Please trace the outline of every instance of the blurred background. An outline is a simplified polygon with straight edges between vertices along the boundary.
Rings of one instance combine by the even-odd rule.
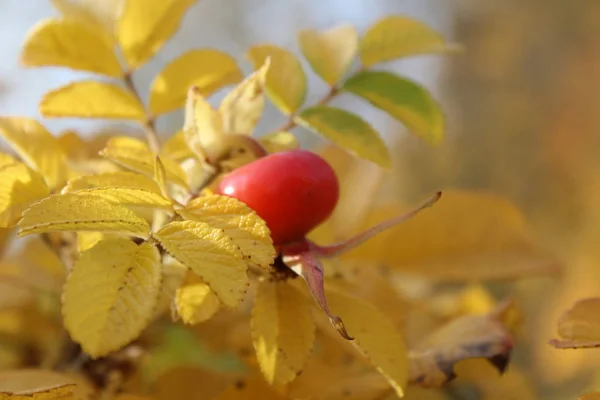
[[[588,389],[600,388],[599,350],[558,351],[546,343],[556,335],[556,323],[561,313],[577,299],[600,294],[600,214],[597,206],[600,196],[600,1],[508,0],[500,2],[424,0],[200,0],[185,17],[182,28],[156,57],[133,77],[142,93],[165,63],[193,47],[214,47],[231,53],[247,73],[252,67],[243,58],[248,45],[269,42],[299,52],[295,34],[301,29],[324,29],[340,23],[351,23],[361,31],[388,14],[404,14],[423,21],[442,33],[448,40],[464,44],[466,51],[461,55],[423,56],[390,64],[388,68],[412,78],[429,88],[447,113],[447,135],[444,143],[434,149],[410,134],[383,113],[364,106],[362,102],[342,96],[333,103],[358,112],[380,130],[395,152],[394,195],[405,201],[420,198],[438,189],[455,188],[484,190],[507,198],[521,209],[545,246],[550,247],[566,266],[560,279],[537,278],[511,283],[491,283],[492,289],[516,295],[525,312],[525,334],[515,349],[516,363],[540,399],[574,399]],[[36,105],[45,92],[84,75],[53,68],[22,70],[18,65],[18,56],[25,33],[39,20],[56,14],[49,1],[0,0],[0,114],[40,117]],[[59,120],[49,120],[47,126],[57,134],[66,129],[76,129],[86,135],[106,127],[106,122]],[[182,115],[177,112],[159,120],[158,127],[164,138],[181,127]],[[327,87],[309,72],[309,104],[323,95]],[[278,126],[284,118],[271,107],[258,128]],[[304,146],[315,146],[320,140],[310,133],[298,131]],[[456,393],[456,399],[472,399],[468,393]],[[212,98],[215,103],[221,99],[219,95]]]

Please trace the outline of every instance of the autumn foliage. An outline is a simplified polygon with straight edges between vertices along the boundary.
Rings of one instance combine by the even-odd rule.
[[[480,192],[450,189],[419,207],[378,200],[377,195],[394,160],[381,135],[362,116],[329,104],[336,96],[355,96],[400,122],[425,143],[439,146],[445,134],[443,109],[424,87],[385,68],[388,61],[424,54],[455,54],[459,49],[423,23],[401,15],[385,17],[360,34],[353,26],[339,25],[325,31],[299,31],[298,45],[310,72],[291,51],[268,43],[254,45],[244,54],[252,71],[246,75],[234,57],[217,49],[193,49],[162,66],[143,100],[133,78],[137,70],[153,57],[177,30],[192,0],[113,0],[100,7],[89,1],[53,0],[61,16],[36,23],[23,42],[20,62],[26,68],[59,67],[90,73],[90,77],[51,90],[40,100],[39,109],[44,118],[82,118],[133,121],[145,137],[114,132],[85,139],[75,131],[50,133],[41,121],[21,116],[0,116],[0,134],[10,149],[0,155],[0,223],[3,249],[0,277],[0,399],[323,399],[444,398],[443,387],[458,376],[473,384],[484,396],[498,393],[503,384],[520,385],[510,370],[510,353],[519,340],[521,310],[510,296],[494,296],[481,282],[555,275],[562,266],[553,253],[541,246],[521,212],[503,198]],[[309,233],[303,243],[310,251],[297,252],[290,243],[274,243],[269,227],[259,212],[235,197],[219,194],[219,183],[232,172],[269,154],[299,149],[295,127],[304,127],[325,139],[326,145],[314,151],[330,164],[340,181],[340,199],[332,216]],[[579,302],[560,319],[556,348],[598,347],[600,343],[596,298]],[[357,245],[336,252],[326,245],[345,240],[386,220],[396,225]],[[268,100],[285,116],[285,124],[263,133],[256,129]],[[307,71],[320,77],[330,87],[317,104],[306,105]],[[163,135],[156,127],[157,118],[181,108],[185,114],[180,130]],[[458,289],[419,290],[422,276],[435,281],[462,283]],[[227,93],[215,108],[209,97],[222,89]]]

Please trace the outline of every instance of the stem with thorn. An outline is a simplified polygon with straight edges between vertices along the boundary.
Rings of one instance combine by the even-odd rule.
[[[153,117],[147,114],[144,124],[143,124],[147,139],[149,145],[151,150],[156,154],[160,151],[160,141],[157,134],[155,126],[155,122]],[[123,74],[123,80],[127,88],[134,96],[142,107],[145,108],[144,104],[134,83],[131,72],[127,72]]]
[[[318,257],[325,258],[331,258],[347,252],[353,249],[385,230],[393,227],[413,217],[424,209],[430,207],[440,199],[442,192],[438,192],[422,204],[408,213],[404,214],[380,223],[343,242],[327,246],[320,246],[314,243],[310,242],[311,249]]]

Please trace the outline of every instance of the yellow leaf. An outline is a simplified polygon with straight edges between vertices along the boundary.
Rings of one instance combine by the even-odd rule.
[[[392,60],[403,57],[407,57],[421,54],[451,51],[455,49],[447,44],[441,36],[425,24],[419,21],[403,16],[396,15],[384,18],[371,27],[362,38],[360,45],[360,57],[364,67],[369,67],[375,64]]]
[[[432,144],[437,144],[443,139],[444,129],[444,116],[440,106],[424,88],[410,80],[400,77],[392,73],[383,71],[362,71],[348,79],[341,88],[363,98],[371,104],[385,111],[390,115],[400,121],[412,132]]]
[[[104,0],[100,2],[93,0],[51,0],[53,6],[62,14],[63,18],[77,21],[91,27],[93,27],[101,32],[114,43],[115,24],[121,11],[123,0]]]
[[[141,173],[150,177],[154,177],[154,158],[155,156],[146,144],[140,140],[123,136],[117,136],[110,139],[103,150],[101,151],[101,155],[110,160],[131,170]],[[163,156],[162,161],[166,171],[166,179],[185,188],[188,188],[187,177],[179,164]]]
[[[78,392],[74,385],[79,382],[77,379],[65,374],[43,369],[30,369],[24,369],[6,370],[0,372],[0,400],[8,399],[19,400],[33,399],[38,400],[67,400],[76,399],[74,392]]]
[[[245,264],[242,256],[233,240],[221,229],[212,227],[205,223],[192,221],[177,221],[169,223],[153,234],[170,255],[197,274],[214,292],[222,303],[229,307],[235,307],[241,302],[249,284]]]
[[[82,254],[76,263],[66,283],[63,294],[63,313],[65,326],[74,341],[81,344],[83,350],[95,358],[103,356],[121,348],[138,337],[149,321],[159,294],[161,275],[160,255],[154,245],[146,243],[139,246],[130,240],[120,238],[102,241]]]
[[[9,165],[0,168],[0,228],[13,227],[21,217],[22,212],[28,208],[31,203],[45,197],[49,194],[48,188],[40,176],[25,165],[21,163]]]
[[[295,379],[297,375],[301,373],[306,362],[315,338],[315,326],[307,298],[294,287],[282,282],[263,281],[258,286],[253,308],[251,324],[254,347],[256,351],[261,370],[269,383],[276,386],[284,385]]]
[[[358,33],[354,27],[350,25],[344,24],[332,28],[323,32],[319,32],[314,30],[302,30],[298,35],[298,40],[301,51],[314,71],[327,83],[332,86],[336,84],[343,76],[350,66],[358,48]]]
[[[24,246],[22,251],[18,256],[21,264],[29,264],[36,267],[36,274],[40,274],[41,270],[53,278],[63,279],[65,274],[65,268],[62,262],[56,253],[39,237],[32,237]]]
[[[266,60],[270,57],[270,66],[266,78],[265,87],[267,94],[273,103],[284,113],[289,115],[297,111],[304,103],[306,95],[307,85],[307,81],[306,76],[299,61],[294,54],[286,50],[276,46],[267,44],[252,46],[245,55],[253,64],[256,71],[265,64]]]
[[[387,319],[373,306],[357,298],[336,290],[329,289],[326,293],[331,310],[342,318],[349,335],[354,338],[353,344],[363,352],[365,356],[390,383],[398,396],[402,397],[408,381],[408,354],[402,335],[397,331],[392,323]]]
[[[28,67],[55,66],[96,73],[113,77],[119,77],[122,73],[119,62],[113,51],[112,43],[97,29],[82,22],[71,20],[46,19],[37,23],[28,33],[22,48],[20,58],[21,64]]]
[[[377,262],[408,272],[450,281],[508,279],[556,273],[561,267],[554,255],[541,246],[521,212],[510,202],[503,198],[482,192],[447,190],[436,204],[400,225],[378,235],[341,258]],[[405,207],[391,205],[373,210],[363,224],[364,228],[405,212]]]
[[[168,157],[176,161],[182,161],[186,159],[195,157],[193,152],[192,152],[187,144],[183,130],[181,130],[174,134],[167,140],[163,143],[161,154],[164,154]]]
[[[32,168],[40,173],[44,178],[51,189],[57,188],[64,183],[68,175],[66,160],[66,156],[57,139],[53,136],[38,122],[32,119],[27,118],[9,117],[0,118],[0,134],[15,150],[22,159]]]
[[[20,394],[0,392],[0,400],[77,400],[74,393],[75,389],[75,385],[67,384],[47,389],[37,389]]]
[[[260,143],[264,146],[268,153],[271,153],[283,151],[287,151],[297,149],[300,147],[297,137],[293,134],[289,132],[283,131],[278,132],[270,133],[264,136],[259,139]]]
[[[175,306],[178,314],[185,324],[197,324],[205,321],[211,318],[220,308],[220,301],[212,291],[209,286],[193,276],[192,278],[177,289],[175,297]]]
[[[600,400],[600,392],[591,392],[593,393],[588,393],[578,398],[578,400]]]
[[[146,117],[143,105],[137,100],[135,96],[119,86],[115,84],[92,81],[80,81],[71,83],[57,89],[47,92],[40,102],[40,113],[46,117],[72,117],[87,118],[120,119],[140,121],[145,121]]]
[[[268,61],[227,94],[219,106],[219,113],[222,120],[224,134],[246,134],[250,135],[254,130],[263,112],[265,100],[264,102],[263,88],[265,83],[265,77],[269,69],[270,62]]]
[[[155,391],[155,400],[204,399],[214,399],[216,395],[224,390],[231,382],[233,377],[228,374],[217,373],[192,365],[183,365],[181,364],[160,374],[154,383]],[[249,400],[253,400],[255,398],[249,398]]]
[[[84,189],[72,193],[79,195],[99,197],[111,202],[127,206],[135,206],[168,209],[172,207],[171,201],[156,193],[137,188],[113,187],[102,187],[98,188]]]
[[[167,40],[176,32],[187,9],[194,4],[197,0],[126,0],[121,16],[118,23],[117,36],[125,58],[130,68],[134,69],[142,65],[158,52]]]
[[[367,122],[358,116],[344,110],[328,106],[318,105],[303,110],[295,119],[298,123],[322,135],[336,144],[359,156],[375,163],[385,168],[389,168],[391,164],[390,156],[388,148],[375,129]]]
[[[167,187],[166,178],[166,171],[164,165],[161,160],[159,156],[156,155],[154,165],[154,179],[159,186],[161,191],[162,197],[169,198]]]
[[[183,131],[187,145],[200,161],[205,161],[206,157],[213,158],[218,158],[222,151],[223,145],[223,137],[224,133],[222,120],[220,115],[200,93],[193,86],[188,93],[185,111],[185,118]]]
[[[167,255],[168,256],[163,257],[162,276],[161,288],[155,312],[155,316],[160,316],[167,311],[172,310],[173,303],[177,290],[181,285],[186,277],[188,270],[189,269],[171,257]]]
[[[155,181],[141,174],[130,172],[123,172],[119,171],[79,177],[69,181],[63,189],[63,193],[69,192],[73,192],[85,189],[108,187],[115,187],[139,189],[159,194],[161,193],[160,189]]]
[[[20,162],[14,157],[8,154],[0,152],[0,168],[3,168],[12,164],[16,164]]]
[[[87,231],[77,232],[77,241],[79,254],[89,249],[97,244],[97,243],[106,238],[106,234],[102,232]]]
[[[32,205],[23,213],[23,217],[18,224],[20,236],[36,233],[56,231],[94,231],[123,233],[144,238],[148,237],[150,227],[146,221],[124,206],[110,202],[100,197],[89,195],[70,194],[54,195],[46,198]]]
[[[390,391],[389,384],[381,375],[373,371],[362,374],[357,376],[353,376],[336,383],[329,388],[324,388],[322,396],[316,396],[315,399],[320,400],[353,400],[376,399],[385,399],[389,398]]]
[[[600,347],[600,319],[598,315],[598,311],[600,306],[600,298],[587,298],[578,301],[569,309],[562,314],[558,322],[558,333],[561,339],[552,340],[551,344],[558,348],[577,348]]]
[[[289,398],[278,392],[273,388],[269,386],[261,376],[255,375],[237,381],[226,390],[214,398],[217,400],[248,400],[252,399],[269,400],[285,400]]]
[[[149,105],[151,113],[158,115],[172,111],[184,106],[187,93],[191,86],[197,87],[199,92],[202,96],[207,97],[223,87],[239,82],[243,77],[241,72],[234,58],[221,51],[209,49],[202,49],[187,52],[169,63],[156,77],[150,86],[150,100]]]
[[[275,252],[269,230],[265,222],[255,212],[242,202],[232,197],[217,195],[200,196],[191,201],[184,210],[177,211],[186,219],[207,223],[211,227],[223,229],[226,235],[230,236],[238,247],[248,263],[267,269],[273,263]]]

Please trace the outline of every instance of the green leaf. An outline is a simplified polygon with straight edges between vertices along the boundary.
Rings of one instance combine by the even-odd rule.
[[[459,50],[458,46],[448,44],[441,35],[422,22],[403,16],[389,16],[374,24],[365,34],[360,44],[359,56],[364,66],[369,67],[375,64],[392,60],[422,54],[448,52]]]
[[[348,91],[365,99],[374,106],[383,110],[400,121],[411,131],[432,144],[437,144],[443,139],[444,131],[444,116],[439,105],[426,89],[409,80],[389,72],[379,71],[362,71],[353,76],[344,83],[342,90]]]
[[[340,146],[345,148],[355,155],[371,161],[385,168],[389,168],[391,164],[389,151],[388,149],[376,130],[368,123],[358,116],[344,110],[328,106],[319,105],[303,110],[296,119],[297,123],[322,135]]]
[[[304,103],[306,95],[307,83],[306,76],[299,61],[294,54],[286,50],[273,45],[265,44],[251,47],[245,57],[252,62],[256,71],[265,64],[267,58],[270,57],[270,66],[266,76],[265,88],[268,96],[273,103],[284,113],[288,115],[297,111]]]

